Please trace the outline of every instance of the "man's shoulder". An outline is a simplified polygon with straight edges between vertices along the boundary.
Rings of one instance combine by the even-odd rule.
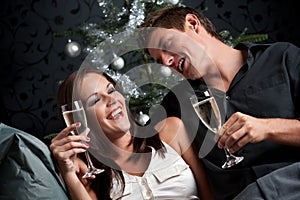
[[[262,44],[258,43],[248,43],[244,42],[246,43],[239,43],[235,48],[240,50],[244,50],[248,49],[250,52],[262,50],[274,50],[279,51],[294,50],[300,49],[295,45],[291,43],[287,42],[282,42],[266,43]]]

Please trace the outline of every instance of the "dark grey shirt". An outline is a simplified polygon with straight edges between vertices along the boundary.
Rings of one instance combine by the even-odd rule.
[[[235,48],[242,49],[248,49],[248,58],[247,63],[238,73],[235,77],[229,89],[226,93],[226,105],[231,108],[226,111],[229,116],[234,112],[238,111],[259,118],[277,118],[300,119],[300,49],[288,43],[276,43],[271,45],[240,44]],[[263,142],[255,144],[249,145],[243,148],[240,153],[245,156],[245,162],[241,163],[240,167],[282,162],[289,162],[300,161],[300,155],[299,157],[300,148],[296,148],[269,142]]]
[[[259,118],[277,118],[300,119],[300,49],[292,44],[286,43],[277,43],[265,45],[242,43],[235,48],[248,51],[248,57],[247,64],[241,68],[235,77],[228,91],[225,93],[218,91],[214,92],[221,110],[226,118],[238,111]],[[300,148],[266,141],[254,144],[248,144],[235,154],[246,157],[241,163],[229,169],[220,169],[225,160],[224,151],[215,147],[203,159],[212,188],[218,199],[231,199],[249,184],[264,175],[277,169],[288,165],[292,163],[300,161]],[[202,90],[204,85],[200,80],[188,82],[184,81],[175,87],[164,99],[162,103],[166,110],[169,116],[176,116],[181,118],[186,125],[188,130],[198,129],[195,139],[196,146],[201,147],[207,131],[199,121],[190,104],[189,97],[195,92]],[[191,84],[194,90],[189,90]]]

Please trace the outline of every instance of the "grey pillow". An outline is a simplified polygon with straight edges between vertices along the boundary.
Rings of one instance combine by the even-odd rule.
[[[0,122],[0,195],[0,199],[16,199],[20,200],[49,199],[54,199],[61,200],[68,199],[68,196],[64,186],[55,170],[53,162],[51,158],[51,154],[45,143],[44,143],[34,136],[17,129],[8,126]]]

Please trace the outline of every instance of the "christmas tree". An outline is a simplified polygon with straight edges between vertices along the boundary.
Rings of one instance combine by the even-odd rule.
[[[75,41],[69,41],[66,45],[65,51],[67,55],[74,57],[79,55],[82,52],[89,56],[89,62],[91,62],[99,69],[107,73],[121,85],[128,100],[130,109],[137,120],[141,125],[145,124],[149,118],[149,111],[151,107],[160,103],[163,97],[168,91],[174,85],[183,78],[166,67],[155,65],[147,65],[147,63],[152,62],[151,58],[141,50],[137,49],[131,52],[123,51],[127,54],[121,54],[117,52],[111,51],[111,49],[118,49],[119,44],[126,44],[127,34],[136,29],[136,27],[144,21],[145,17],[148,13],[169,5],[180,5],[184,6],[180,0],[124,0],[123,6],[118,6],[114,1],[102,0],[98,0],[99,12],[104,13],[100,23],[86,23],[78,25],[78,30],[74,31],[66,31],[56,35],[70,35],[77,34],[84,38],[83,48]],[[242,41],[261,41],[267,39],[267,35],[261,34],[246,35],[247,28],[237,37],[233,38],[227,30],[220,32],[227,44],[233,46]],[[133,82],[130,75],[135,76],[138,72],[139,78],[134,78]],[[202,8],[199,12],[203,12],[209,8],[198,6]],[[132,68],[136,68],[134,74],[129,72]],[[104,56],[108,61],[103,60]],[[136,66],[144,66],[139,68]]]

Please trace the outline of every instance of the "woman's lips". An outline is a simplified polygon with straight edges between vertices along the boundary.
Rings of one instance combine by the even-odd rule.
[[[107,119],[112,120],[116,120],[125,115],[123,114],[122,110],[122,109],[123,108],[119,107],[115,109],[108,115]]]

